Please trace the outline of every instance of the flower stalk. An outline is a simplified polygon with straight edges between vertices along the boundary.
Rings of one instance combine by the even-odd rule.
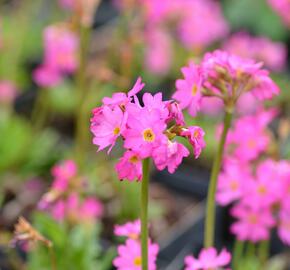
[[[149,182],[149,178],[150,160],[151,159],[147,158],[143,160],[142,167],[143,176],[141,186],[141,244],[142,266],[142,270],[148,270],[148,204]]]
[[[231,124],[232,112],[228,112],[226,111],[224,119],[224,123],[223,130],[219,143],[216,155],[214,159],[210,180],[207,198],[206,215],[205,224],[204,245],[206,248],[214,246],[214,240],[215,220],[215,216],[216,212],[215,207],[215,198],[217,183],[218,176],[220,171],[221,165],[227,134]]]

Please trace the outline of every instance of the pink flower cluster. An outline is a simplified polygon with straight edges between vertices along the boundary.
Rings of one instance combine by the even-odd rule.
[[[245,59],[224,51],[217,50],[213,52],[205,54],[201,64],[197,65],[192,62],[187,66],[182,68],[184,79],[180,79],[176,81],[176,91],[172,97],[180,102],[181,109],[187,108],[190,115],[195,116],[200,109],[203,97],[216,97],[222,100],[225,105],[227,110],[232,111],[241,95],[248,92],[259,100],[263,100],[271,98],[279,93],[279,88],[269,76],[269,72],[262,68],[262,63],[257,63],[250,59]]]
[[[218,255],[215,248],[211,247],[212,248],[202,249],[197,259],[192,256],[187,256],[185,259],[185,266],[186,264],[185,270],[221,270],[221,269],[229,264],[231,260],[231,254],[227,251],[224,248]]]
[[[290,27],[290,4],[288,0],[268,0],[269,5],[278,13],[281,17],[283,21],[287,27]]]
[[[0,81],[0,104],[10,104],[13,102],[17,95],[17,89],[15,85],[10,81],[6,81]]]
[[[166,74],[170,69],[174,53],[173,48],[174,39],[178,38],[180,44],[187,49],[200,53],[206,47],[227,35],[229,29],[228,25],[223,16],[220,5],[217,1],[209,0],[135,0],[131,1],[115,1],[119,8],[127,11],[130,5],[135,5],[137,11],[143,11],[145,26],[145,66],[152,74]]]
[[[267,112],[262,112],[254,118],[254,116],[238,120],[234,131],[230,133],[229,140],[232,141],[235,137],[235,143],[237,147],[234,151],[231,156],[227,156],[224,161],[223,170],[219,176],[216,200],[223,206],[234,203],[231,213],[237,220],[231,227],[231,231],[236,235],[239,240],[256,242],[269,239],[271,231],[276,225],[277,227],[279,236],[283,242],[290,245],[290,206],[290,162],[282,160],[278,161],[262,158],[264,154],[270,139],[261,128],[264,124],[264,128],[273,116]],[[247,132],[253,128],[252,139],[250,141]],[[248,138],[244,141],[243,135]]]
[[[280,71],[284,69],[286,65],[287,55],[287,48],[283,43],[279,42],[274,42],[266,37],[255,37],[245,32],[240,32],[231,36],[223,45],[223,49],[229,52],[240,56],[244,58],[249,58],[257,60],[255,61],[260,61],[264,63],[266,67],[274,71]]]
[[[277,114],[277,110],[275,109],[266,110],[260,109],[257,113],[241,117],[235,120],[233,124],[233,127],[229,130],[226,142],[226,152],[229,156],[242,162],[246,162],[254,160],[264,153],[268,147],[271,139],[270,133],[267,129],[268,124],[272,121]],[[219,127],[218,134],[221,130]]]
[[[51,213],[52,217],[58,221],[62,221],[66,220],[72,223],[94,223],[95,219],[102,216],[103,211],[103,207],[100,201],[93,197],[87,196],[81,198],[80,192],[83,191],[84,183],[83,179],[78,176],[76,164],[71,160],[67,160],[58,165],[55,165],[52,169],[52,175],[54,178],[51,189],[43,196],[39,203],[39,209],[47,211]]]
[[[118,257],[114,258],[113,265],[119,270],[141,270],[142,268],[141,244],[140,241],[141,225],[139,220],[135,220],[137,221],[127,223],[123,225],[116,225],[115,230],[115,235],[119,236],[123,236],[127,237],[125,244],[118,247]],[[148,242],[148,270],[156,270],[156,261],[159,249],[158,244],[154,243],[149,239]]]
[[[113,94],[112,98],[106,97],[103,100],[103,105],[93,110],[93,116],[91,119],[91,132],[94,134],[93,143],[99,147],[98,151],[102,150],[108,147],[110,152],[119,137],[123,138],[124,144],[126,151],[116,166],[117,173],[120,179],[127,179],[131,181],[142,179],[142,160],[149,157],[153,159],[156,166],[160,171],[167,167],[169,172],[173,173],[182,161],[183,158],[189,156],[189,150],[182,144],[174,140],[177,135],[188,140],[193,146],[195,158],[198,157],[205,146],[203,130],[197,126],[186,127],[184,122],[183,115],[177,103],[173,101],[163,101],[161,92],[154,95],[148,93],[144,93],[142,101],[143,105],[142,107],[136,95],[143,89],[144,85],[139,78],[132,89],[126,94],[121,92]]]
[[[65,74],[70,74],[74,72],[78,67],[78,61],[79,39],[76,34],[72,31],[65,25],[53,25],[47,27],[44,31],[44,59],[42,65],[40,66],[34,71],[33,76],[34,79],[37,84],[42,87],[53,87],[59,84]]]

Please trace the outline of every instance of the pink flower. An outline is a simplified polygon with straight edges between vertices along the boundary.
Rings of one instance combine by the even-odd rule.
[[[271,6],[282,18],[282,19],[286,26],[290,27],[290,5],[288,0],[268,0],[268,2]]]
[[[181,69],[185,79],[180,79],[176,81],[176,86],[177,90],[173,96],[173,98],[179,102],[182,109],[188,108],[190,115],[195,116],[200,109],[202,95],[201,93],[201,89],[203,81],[203,76],[200,68],[192,62],[190,62],[189,66],[185,67]]]
[[[164,30],[160,28],[156,29],[151,28],[147,33],[145,37],[147,42],[145,53],[145,64],[146,68],[150,73],[160,75],[164,75],[168,73],[170,69],[172,60],[172,41],[170,35]]]
[[[114,234],[117,236],[124,236],[135,240],[139,239],[141,231],[141,225],[140,220],[138,220],[131,222],[127,222],[126,224],[122,225],[116,225],[114,229]]]
[[[75,7],[75,0],[60,0],[58,1],[61,7],[68,10],[73,10]]]
[[[113,94],[112,98],[106,97],[102,98],[104,99],[102,100],[103,104],[113,106],[125,106],[131,101],[132,97],[136,95],[143,89],[145,85],[142,81],[141,77],[138,77],[132,89],[128,91],[128,94],[122,92],[118,92]]]
[[[266,160],[258,165],[256,172],[256,179],[248,179],[245,183],[245,187],[244,194],[245,194],[242,200],[243,204],[256,209],[267,208],[271,207],[274,203],[278,202],[281,197],[283,190],[283,182],[278,177],[276,166],[271,160]]]
[[[286,64],[287,54],[287,50],[286,46],[282,43],[272,41],[266,37],[258,37],[252,36],[245,32],[240,32],[233,35],[227,40],[223,46],[225,50],[229,52],[240,56],[244,58],[251,58],[257,61],[261,61],[269,68],[275,71],[280,71],[284,69]]]
[[[219,204],[224,206],[229,204],[232,202],[240,199],[244,193],[244,186],[248,184],[249,181],[252,181],[252,178],[248,164],[244,164],[232,159],[226,159],[223,172],[219,173],[218,182],[216,198]]]
[[[224,37],[228,33],[229,29],[228,25],[222,14],[221,8],[219,3],[214,1],[208,0],[185,1],[182,5],[185,7],[181,11],[180,17],[180,21],[177,27],[178,33],[181,40],[185,47],[192,50],[192,48],[197,49],[201,49]]]
[[[58,200],[57,202],[53,204],[50,210],[52,216],[55,220],[59,221],[63,221],[65,217],[65,207],[66,209],[65,202],[62,200]]]
[[[231,254],[227,251],[223,249],[218,256],[216,249],[212,247],[211,248],[203,249],[202,250],[199,255],[198,259],[196,259],[192,256],[187,256],[185,259],[185,264],[186,266],[185,270],[217,270],[228,265],[230,262],[231,258]]]
[[[85,221],[92,221],[97,218],[101,217],[103,213],[103,207],[102,203],[98,200],[92,197],[87,197],[82,203],[80,206],[79,211],[79,218]]]
[[[155,164],[159,171],[160,170],[164,170],[167,166],[170,173],[174,173],[177,168],[181,163],[184,157],[185,157],[189,156],[190,152],[188,150],[185,146],[181,144],[176,142],[172,142],[168,139],[167,142],[154,149],[153,153],[153,157]]]
[[[167,123],[173,122],[177,122],[175,123],[180,126],[184,126],[185,124],[184,117],[181,109],[178,103],[174,101],[170,101],[168,102],[167,102],[166,106],[168,110],[169,114],[168,113],[168,117],[166,120]]]
[[[197,126],[191,126],[186,129],[185,129],[181,132],[181,136],[187,137],[192,146],[193,146],[195,158],[198,158],[201,153],[202,150],[205,146],[206,145],[204,139],[205,132],[199,127]]]
[[[57,86],[62,80],[62,76],[59,71],[54,69],[54,68],[47,66],[43,65],[38,67],[33,71],[33,78],[37,85],[38,85],[41,87],[46,87],[51,88]]]
[[[17,92],[16,86],[11,82],[9,81],[0,81],[0,103],[5,104],[11,104],[14,100],[16,98]]]
[[[279,215],[280,223],[279,221],[278,228],[278,234],[283,243],[288,244],[286,245],[290,246],[290,210],[289,212],[285,211],[281,211]]]
[[[72,73],[77,69],[78,65],[78,58],[79,40],[75,33],[71,31],[66,27],[62,27],[57,25],[53,25],[48,27],[44,31],[44,64],[54,70],[65,73]]]
[[[217,116],[221,114],[223,110],[224,106],[222,100],[216,97],[203,97],[201,102],[201,106],[200,111],[205,114],[212,116]]]
[[[235,123],[233,129],[231,129],[226,143],[228,149],[231,149],[233,156],[241,160],[245,161],[254,160],[262,153],[266,150],[269,144],[270,140],[269,134],[266,131],[266,127],[274,117],[276,111],[264,111],[262,110],[254,115],[246,116],[239,118]]]
[[[153,153],[153,149],[166,139],[165,135],[163,133],[166,127],[165,123],[161,117],[160,110],[156,109],[151,109],[143,108],[137,109],[136,113],[132,114],[129,113],[127,124],[128,128],[124,131],[124,135],[125,139],[124,146],[127,149],[131,149],[143,158],[149,157]]]
[[[99,147],[98,151],[100,151],[109,146],[110,146],[108,152],[110,152],[115,144],[118,137],[125,131],[127,119],[127,113],[123,113],[123,112],[118,106],[113,109],[107,106],[105,106],[100,109],[94,110],[94,114],[91,120],[91,132],[94,134],[93,143]]]
[[[139,155],[129,150],[125,152],[123,156],[116,165],[116,170],[118,174],[118,178],[121,179],[126,179],[130,181],[138,180],[139,182],[142,178],[142,161]]]
[[[236,236],[240,241],[244,241],[248,240],[256,243],[256,242],[269,239],[270,233],[271,228],[275,225],[275,221],[269,208],[257,209],[253,208],[240,204],[231,209],[231,214],[238,219],[231,227],[231,232],[236,235]]]
[[[120,245],[118,248],[118,257],[114,259],[113,264],[118,270],[141,270],[142,259],[141,254],[141,247],[140,242],[132,239],[127,239],[125,245]],[[156,270],[156,261],[159,249],[158,245],[149,241],[148,246],[148,270]]]

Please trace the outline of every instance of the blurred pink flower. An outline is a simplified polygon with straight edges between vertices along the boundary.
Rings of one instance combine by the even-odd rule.
[[[140,270],[141,268],[142,263],[141,250],[141,246],[140,242],[132,239],[127,239],[125,244],[118,247],[118,257],[113,260],[113,265],[119,270]],[[148,246],[148,270],[156,270],[156,261],[159,249],[158,245],[149,241]]]
[[[123,156],[116,165],[115,167],[118,174],[118,178],[124,180],[122,179],[126,179],[130,181],[134,181],[135,180],[140,181],[142,178],[142,161],[140,157],[135,153],[129,150],[125,152]]]
[[[66,27],[56,25],[52,25],[47,27],[44,31],[44,64],[52,69],[56,70],[63,73],[73,73],[77,69],[78,65],[78,59],[79,39],[75,33],[70,30]]]
[[[185,270],[218,270],[226,266],[230,263],[231,259],[231,254],[225,249],[224,249],[218,254],[215,248],[211,247],[206,249],[202,249],[197,259],[192,256],[187,256],[185,259],[185,266],[186,264]]]
[[[268,240],[270,236],[270,232],[271,228],[275,225],[275,220],[269,208],[263,208],[257,209],[243,205],[244,204],[240,204],[235,206],[231,210],[231,215],[238,219],[235,223],[232,224],[231,228],[231,232],[236,235],[239,241],[244,241],[248,240],[256,243],[263,240]]]
[[[58,0],[61,7],[65,9],[72,10],[75,8],[75,0]]]
[[[13,102],[17,95],[17,91],[18,92],[16,87],[13,82],[6,80],[2,80],[4,81],[0,81],[0,103],[5,104],[10,104]]]
[[[223,48],[227,51],[234,54],[238,55],[244,58],[251,58],[257,61],[262,61],[265,65],[265,66],[274,71],[280,71],[284,69],[286,65],[287,55],[287,50],[286,46],[282,43],[278,42],[274,42],[266,37],[258,37],[252,36],[245,32],[240,32],[233,35],[224,43]]]
[[[145,66],[152,74],[163,75],[167,74],[171,68],[172,58],[172,41],[170,36],[165,30],[159,29],[150,29],[147,33],[145,37],[147,42],[145,50]]]
[[[201,101],[200,111],[204,114],[206,114],[210,116],[216,116],[220,115],[223,111],[224,105],[221,99],[220,99],[216,97],[203,97]]]
[[[33,72],[33,78],[37,85],[38,85],[45,88],[46,87],[51,88],[57,86],[62,80],[62,76],[59,71],[56,70],[48,66],[38,66]]]
[[[189,114],[194,117],[200,109],[202,96],[201,91],[203,79],[203,75],[201,69],[191,61],[188,66],[182,68],[181,70],[185,79],[178,79],[176,82],[176,87],[177,91],[174,93],[173,98],[179,102],[182,109],[188,108]]]
[[[185,47],[189,49],[201,49],[210,45],[214,42],[226,36],[229,30],[229,26],[224,18],[220,7],[220,3],[210,0],[202,0],[188,1],[184,0],[184,7],[180,16],[180,22],[178,26],[178,32],[179,36]]]
[[[79,218],[85,221],[92,221],[97,218],[101,217],[103,214],[104,208],[103,210],[103,205],[100,201],[93,197],[86,197],[80,206],[79,211]]]
[[[278,233],[279,236],[283,243],[288,244],[286,245],[290,246],[290,211],[281,211],[279,215]]]
[[[219,175],[218,180],[218,184],[217,188],[216,199],[220,205],[224,206],[229,204],[235,201],[240,199],[244,194],[244,189],[248,182],[252,180],[252,176],[250,170],[249,165],[245,163],[244,164],[239,161],[230,158],[225,160],[223,170]]]
[[[118,236],[124,236],[135,240],[139,239],[141,232],[141,224],[140,220],[136,220],[132,222],[128,222],[122,225],[115,225],[114,232],[115,235]]]
[[[50,210],[52,217],[56,220],[60,222],[64,220],[65,216],[66,206],[65,207],[65,202],[63,200],[59,200],[53,204]]]
[[[290,27],[290,4],[288,0],[268,0],[268,2],[273,9],[282,17],[282,19],[287,27]]]

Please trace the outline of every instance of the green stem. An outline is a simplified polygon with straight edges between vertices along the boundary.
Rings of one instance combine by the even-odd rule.
[[[86,27],[81,26],[79,31],[80,35],[80,48],[79,67],[78,71],[76,75],[76,83],[77,87],[76,91],[77,99],[77,105],[75,118],[76,120],[76,131],[75,145],[76,159],[78,163],[79,167],[82,167],[84,160],[84,152],[85,154],[88,138],[88,125],[89,121],[87,118],[87,114],[84,107],[84,103],[86,98],[87,92],[86,69],[86,61],[89,42],[90,33],[90,29]]]
[[[49,109],[48,100],[49,102],[49,96],[47,91],[50,91],[47,89],[40,89],[38,94],[36,98],[35,104],[32,112],[31,119],[32,122],[35,130],[37,131],[43,128],[48,117]]]
[[[244,246],[244,242],[242,241],[240,241],[236,239],[235,242],[233,254],[232,268],[233,270],[237,270],[239,266],[239,263],[243,255]]]
[[[144,160],[143,161],[143,176],[141,186],[141,248],[142,246],[141,252],[142,270],[148,270],[148,207],[149,179],[149,175],[150,159],[148,158]]]
[[[261,269],[262,269],[267,261],[269,254],[270,244],[269,240],[265,240],[265,241],[260,242],[258,249],[259,258],[261,263]]]
[[[204,245],[206,248],[214,246],[214,240],[215,218],[215,196],[218,176],[220,171],[226,137],[231,124],[232,114],[231,112],[226,112],[224,119],[224,125],[222,134],[219,143],[217,152],[214,161],[211,174],[207,198],[206,215],[205,226]]]
[[[256,248],[254,243],[250,242],[248,242],[247,245],[246,255],[248,259],[250,259],[254,258],[256,252]]]
[[[48,247],[50,256],[51,265],[51,269],[53,270],[57,270],[56,263],[56,261],[54,249],[53,247]]]

